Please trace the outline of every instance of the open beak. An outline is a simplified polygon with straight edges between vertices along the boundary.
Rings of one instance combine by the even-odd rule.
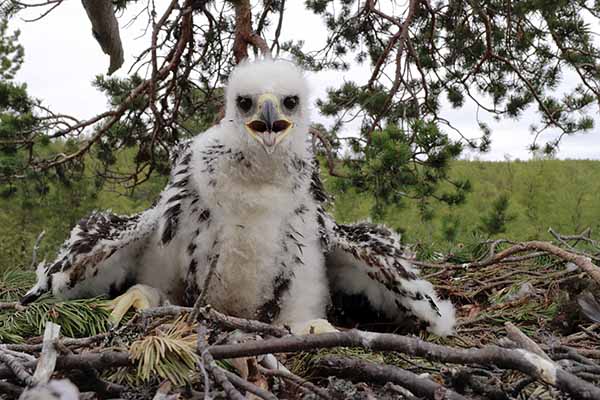
[[[289,132],[294,125],[292,121],[286,117],[281,111],[281,106],[277,97],[270,93],[261,95],[258,99],[258,104],[256,112],[245,125],[247,132],[262,144],[268,154],[272,154],[276,145],[280,143]]]

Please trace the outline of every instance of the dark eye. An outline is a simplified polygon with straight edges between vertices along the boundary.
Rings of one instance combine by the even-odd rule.
[[[299,100],[298,96],[289,96],[284,98],[283,103],[286,108],[290,110],[293,110],[298,105],[299,101]]]
[[[246,112],[250,110],[252,106],[252,101],[249,97],[239,96],[238,96],[236,101],[237,105],[242,111]]]

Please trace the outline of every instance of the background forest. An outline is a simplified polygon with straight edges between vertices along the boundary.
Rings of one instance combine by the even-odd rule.
[[[455,206],[434,202],[428,215],[423,215],[416,201],[406,200],[400,205],[386,206],[382,215],[373,220],[384,223],[402,233],[404,242],[425,250],[423,256],[430,256],[432,251],[449,252],[462,244],[493,238],[506,238],[517,241],[540,239],[551,239],[548,228],[564,234],[579,233],[590,226],[593,233],[600,231],[600,203],[597,195],[600,191],[600,162],[593,160],[561,160],[540,159],[528,161],[489,162],[456,160],[451,163],[451,178],[470,180],[472,187],[464,203]],[[157,176],[131,190],[95,177],[93,163],[88,161],[83,178],[72,182],[53,181],[44,183],[43,189],[34,182],[16,184],[0,198],[0,270],[30,265],[32,247],[41,230],[47,231],[38,254],[39,259],[52,258],[74,224],[93,210],[108,209],[121,214],[130,214],[146,209],[156,199],[166,182],[166,177]],[[373,196],[348,186],[346,179],[331,177],[324,170],[322,175],[328,191],[333,197],[331,208],[337,220],[348,223],[372,218]],[[127,169],[127,156],[118,161]]]

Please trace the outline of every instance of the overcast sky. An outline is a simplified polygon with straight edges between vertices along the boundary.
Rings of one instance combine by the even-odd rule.
[[[30,94],[42,100],[55,111],[72,115],[84,120],[107,109],[106,97],[92,87],[91,83],[95,76],[107,72],[108,60],[91,34],[91,25],[79,0],[66,0],[59,7],[41,21],[26,23],[19,19],[24,16],[33,17],[39,10],[13,19],[10,26],[21,29],[21,42],[25,49],[25,62],[16,79],[27,83]],[[479,118],[489,124],[493,131],[492,149],[489,153],[473,155],[484,160],[503,160],[508,155],[512,158],[526,159],[530,157],[527,147],[532,141],[528,127],[537,120],[531,109],[519,121],[509,120],[495,121],[481,112]],[[320,18],[304,10],[303,1],[288,1],[286,18],[282,33],[283,39],[304,39],[308,48],[316,48],[323,43],[326,33]],[[558,156],[562,158],[587,158],[600,159],[600,126],[597,120],[597,125],[591,133],[564,138]],[[137,24],[124,28],[134,12],[131,8],[126,14],[120,17],[121,35],[125,52],[125,65],[114,75],[125,76],[134,56],[149,45],[149,35],[143,36],[143,24]],[[334,71],[309,74],[314,98],[323,97],[327,87],[337,86],[346,79],[366,83],[370,71],[367,65],[353,67],[350,71],[342,73]],[[475,107],[465,107],[459,110],[452,110],[446,107],[443,115],[469,137],[479,137],[475,114]],[[350,136],[356,130],[356,126],[347,126],[344,133]],[[314,109],[313,120],[327,123]]]

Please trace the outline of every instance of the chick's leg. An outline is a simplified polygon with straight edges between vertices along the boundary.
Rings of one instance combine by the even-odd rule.
[[[125,293],[117,297],[111,301],[110,307],[112,311],[110,316],[110,320],[113,326],[117,326],[131,307],[137,310],[160,306],[163,303],[164,297],[159,290],[147,285],[137,284],[128,289]]]

